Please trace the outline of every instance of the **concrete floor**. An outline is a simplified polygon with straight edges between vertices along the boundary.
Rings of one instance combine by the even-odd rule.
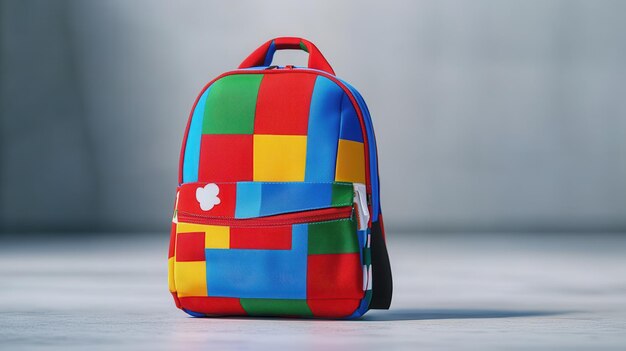
[[[0,250],[0,349],[119,349],[239,349],[344,350],[440,349],[444,350],[539,349],[553,350],[564,349],[626,349],[626,235],[579,234],[575,235],[514,234],[414,235],[388,233],[395,283],[395,296],[391,311],[373,311],[358,321],[333,321],[235,318],[227,319],[194,319],[175,309],[166,287],[166,235],[92,237],[85,235],[54,241],[38,236],[25,243],[4,237]]]

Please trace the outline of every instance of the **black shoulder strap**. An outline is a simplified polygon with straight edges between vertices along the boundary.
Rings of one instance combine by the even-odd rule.
[[[380,220],[372,223],[370,249],[371,247],[372,282],[372,298],[370,304],[370,309],[389,309],[391,302],[393,289],[391,268],[381,222]]]

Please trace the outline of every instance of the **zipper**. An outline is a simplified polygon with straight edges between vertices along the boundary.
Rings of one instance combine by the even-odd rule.
[[[369,203],[365,184],[355,183],[353,184],[354,192],[354,201],[356,209],[358,224],[358,229],[363,230],[367,229],[370,218],[370,214],[368,208]]]
[[[273,65],[263,68],[265,70],[275,70],[273,69],[282,70],[292,70],[298,68],[293,65],[287,65],[283,67],[276,65]]]
[[[258,227],[279,226],[335,220],[353,218],[355,210],[353,206],[344,206],[346,207],[328,208],[310,211],[282,214],[263,217],[242,219],[221,217],[208,216],[181,211],[177,211],[177,220],[189,223],[225,226],[248,227]]]

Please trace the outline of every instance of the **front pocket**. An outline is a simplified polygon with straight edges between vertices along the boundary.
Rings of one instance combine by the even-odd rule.
[[[180,192],[175,218],[176,234],[174,265],[174,277],[177,294],[183,307],[204,314],[285,315],[312,316],[344,316],[352,313],[364,295],[363,286],[362,249],[364,239],[359,239],[357,212],[353,204],[352,183],[334,187],[349,193],[349,199],[342,193],[336,195],[335,203],[345,205],[295,212],[289,212],[251,218],[238,218],[224,214],[209,214],[213,210],[199,212],[187,198],[193,191]],[[290,209],[320,205],[309,200],[304,202],[285,198],[282,207]],[[206,185],[196,183],[195,188],[205,189]],[[236,207],[240,207],[239,198],[235,195],[237,202]],[[219,194],[228,195],[220,189]],[[273,209],[279,204],[272,204]]]
[[[354,188],[352,183],[313,183],[247,182],[229,182],[207,183],[196,182],[198,183],[185,183],[179,187],[176,207],[178,211],[205,216],[241,219],[265,217],[273,215],[297,212],[301,212],[318,209],[353,206]]]

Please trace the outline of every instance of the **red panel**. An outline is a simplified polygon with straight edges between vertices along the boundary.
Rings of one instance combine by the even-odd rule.
[[[358,253],[352,253],[350,254],[317,254],[308,256],[307,267],[307,299],[330,299],[334,298],[353,299],[359,299],[363,296],[362,283],[362,266],[360,262],[360,257]]]
[[[180,297],[180,301],[181,307],[194,312],[209,314],[222,315],[247,315],[241,304],[238,298],[212,297]]]
[[[205,261],[205,232],[195,232],[193,233],[179,233],[177,237],[176,248],[176,261],[180,262],[185,261]]]
[[[172,295],[175,302],[176,307],[178,308],[182,308],[180,304],[180,301],[178,297],[176,292],[171,292]]]
[[[171,228],[170,239],[168,255],[168,258],[170,258],[174,256],[175,252],[176,231],[176,223],[174,223],[172,222]]]
[[[306,135],[308,128],[308,121],[311,98],[316,78],[318,78],[314,75],[264,75],[259,89],[255,119],[254,134],[291,135]]]
[[[231,227],[230,232],[230,249],[257,249],[280,250],[287,250],[291,249],[292,238],[292,231],[291,226],[279,226],[275,227],[254,228],[246,227]]]
[[[226,135],[222,134],[216,135],[202,135],[201,146],[199,170],[199,182],[249,181],[253,180],[253,135],[247,135],[238,134]]]
[[[181,186],[179,191],[178,208],[179,212],[183,212],[208,216],[223,217],[233,217],[235,212],[236,200],[236,183],[216,183],[219,189],[218,198],[220,199],[220,203],[215,205],[208,211],[203,211],[200,207],[199,203],[196,198],[196,191],[199,187],[203,187],[205,183],[189,183]],[[180,216],[185,214],[180,214]]]
[[[330,318],[338,318],[350,316],[356,311],[360,304],[360,299],[325,299],[323,300],[307,300],[307,303],[312,312],[315,317]]]

